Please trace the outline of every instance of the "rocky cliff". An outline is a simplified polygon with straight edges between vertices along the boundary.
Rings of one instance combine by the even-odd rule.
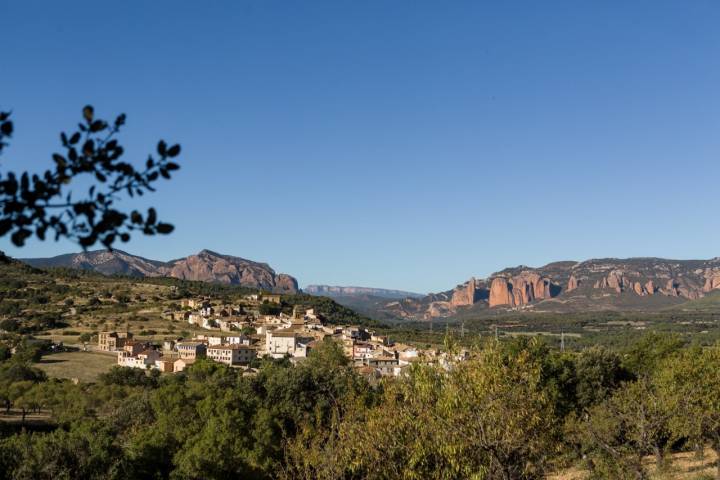
[[[507,269],[494,273],[484,280],[472,279],[448,291],[429,295],[423,298],[405,299],[389,303],[384,308],[385,312],[399,318],[419,320],[453,316],[469,310],[478,314],[491,313],[496,310],[549,311],[627,310],[650,311],[701,298],[709,292],[720,289],[720,258],[705,260],[670,260],[658,258],[631,258],[627,259],[594,259],[581,262],[570,261],[556,262],[537,268],[522,266]]]
[[[49,258],[22,259],[22,261],[38,268],[61,267],[91,270],[108,275],[118,274],[134,276],[147,276],[151,277],[164,276],[182,279],[238,285],[281,293],[298,293],[298,284],[296,279],[289,275],[276,273],[269,265],[237,257],[221,254],[207,250],[203,250],[197,254],[168,262],[153,261],[118,250],[111,251],[99,250],[75,254],[70,254]]]

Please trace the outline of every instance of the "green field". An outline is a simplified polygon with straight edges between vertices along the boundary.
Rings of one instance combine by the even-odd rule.
[[[50,377],[71,379],[76,378],[80,381],[85,382],[92,382],[96,381],[99,374],[106,372],[117,362],[115,355],[92,352],[75,351],[45,355],[37,365],[41,369]]]

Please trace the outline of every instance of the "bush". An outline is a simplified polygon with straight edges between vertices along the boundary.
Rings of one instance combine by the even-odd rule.
[[[18,320],[12,319],[8,319],[0,321],[0,330],[4,330],[8,332],[16,332],[18,331],[20,327],[20,323]]]

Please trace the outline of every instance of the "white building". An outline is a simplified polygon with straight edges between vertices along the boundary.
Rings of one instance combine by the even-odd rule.
[[[145,350],[134,356],[128,351],[119,352],[117,362],[118,366],[146,369],[156,367],[155,362],[162,356],[157,350]]]
[[[208,358],[220,363],[224,363],[228,365],[234,365],[247,364],[256,358],[257,354],[255,349],[246,345],[235,344],[231,345],[217,345],[209,347],[207,351]]]
[[[310,338],[301,338],[296,331],[287,331],[287,329],[280,329],[266,332],[266,340],[265,351],[274,358],[281,358],[287,355],[294,357],[306,357],[308,352],[307,344],[314,339]]]

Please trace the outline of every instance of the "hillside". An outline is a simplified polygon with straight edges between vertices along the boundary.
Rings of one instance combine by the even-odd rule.
[[[191,280],[242,286],[280,293],[295,293],[299,292],[297,280],[289,275],[275,272],[268,264],[253,261],[238,257],[216,253],[209,250],[203,250],[196,254],[167,262],[151,260],[121,251],[98,250],[74,254],[67,254],[49,258],[27,258],[21,260],[29,265],[40,268],[60,267],[95,271],[107,275],[124,275],[142,277],[171,277],[186,280]]]
[[[720,302],[699,300],[720,288],[720,258],[705,260],[673,260],[658,258],[634,258],[624,259],[604,258],[580,262],[570,261],[555,262],[538,268],[523,266],[508,268],[494,273],[485,279],[471,279],[449,290],[419,298],[406,298],[387,302],[377,309],[376,315],[390,316],[401,319],[424,320],[439,318],[495,315],[507,311],[563,313],[608,310],[615,311],[658,311],[674,307],[681,308],[686,304],[692,309],[693,301],[707,309],[720,308]]]
[[[179,310],[179,301],[183,298],[208,297],[219,303],[243,304],[245,296],[260,290],[237,285],[196,281],[164,277],[107,276],[91,270],[59,268],[39,269],[8,257],[0,252],[0,318],[1,328],[23,333],[58,335],[69,335],[70,339],[81,334],[120,328],[127,329],[150,337],[172,335],[188,336],[197,328],[173,317],[173,313]],[[329,323],[372,325],[373,321],[326,297],[294,294],[282,294],[280,309],[290,315],[294,307],[315,308]]]

